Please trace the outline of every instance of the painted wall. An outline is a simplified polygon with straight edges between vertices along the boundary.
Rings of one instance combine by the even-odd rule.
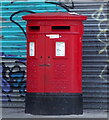
[[[107,78],[109,74],[108,61],[109,63],[108,54],[109,38],[107,35],[107,31],[109,31],[107,27],[107,21],[108,23],[107,14],[107,3],[105,2],[75,2],[75,7],[74,12],[77,12],[84,15],[88,16],[88,20],[84,22],[85,30],[83,38],[83,93],[84,109],[106,109],[107,107],[107,87],[108,83]],[[42,2],[33,2],[27,1],[29,2],[19,1],[3,1],[2,4],[2,21],[3,19],[2,28],[2,34],[0,37],[1,40],[2,38],[2,51],[0,51],[2,58],[2,77],[1,75],[2,80],[3,100],[2,98],[3,103],[3,107],[24,107],[25,96],[26,78],[26,39],[24,35],[18,26],[17,26],[9,20],[11,14],[19,10],[31,10],[35,12],[53,12],[66,11],[58,6],[49,4]],[[22,20],[21,19],[21,15],[22,16],[29,13],[20,13],[13,18],[18,22],[25,28],[26,22]]]

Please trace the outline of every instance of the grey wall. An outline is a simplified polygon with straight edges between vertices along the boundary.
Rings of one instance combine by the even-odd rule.
[[[108,81],[109,71],[108,65],[109,61],[108,55],[109,39],[107,33],[109,30],[107,27],[108,23],[107,14],[107,2],[75,2],[75,7],[74,12],[76,12],[80,14],[88,16],[88,18],[84,23],[83,49],[83,93],[84,109],[107,109],[107,86],[109,83]],[[6,1],[2,2],[2,18],[3,22],[2,26],[3,32],[1,36],[0,34],[0,39],[2,39],[2,51],[0,51],[2,59],[2,76],[0,76],[2,79],[2,87],[3,93],[2,95],[3,107],[25,107],[24,105],[25,101],[26,73],[26,39],[21,30],[14,24],[10,22],[9,18],[12,13],[16,11],[26,9],[31,10],[37,12],[44,12],[48,11],[51,12],[66,11],[61,8],[57,6],[49,4],[47,4],[39,2],[17,2],[19,1],[13,2],[4,2]],[[28,13],[22,13],[13,18],[17,21],[25,28],[25,24],[26,22],[21,20],[21,16]]]

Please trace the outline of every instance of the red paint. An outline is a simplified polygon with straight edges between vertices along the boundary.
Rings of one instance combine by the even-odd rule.
[[[83,25],[81,21],[86,20],[86,16],[76,15],[72,15],[68,13],[64,13],[58,12],[60,13],[40,13],[32,14],[24,16],[23,17],[24,20],[27,20],[27,92],[38,93],[60,93],[58,92],[65,93],[82,93],[82,43]],[[65,56],[56,56],[56,42],[65,42]],[[34,42],[35,44],[35,56],[29,56],[29,42]],[[57,29],[52,29],[52,26],[70,26],[70,29],[61,29],[55,30]],[[51,34],[58,34],[62,37],[58,38],[52,38],[52,39],[46,36]],[[41,27],[37,29],[30,29],[30,26],[37,26]]]

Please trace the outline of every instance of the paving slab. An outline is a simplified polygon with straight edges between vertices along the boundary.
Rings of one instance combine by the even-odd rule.
[[[108,116],[108,112],[104,110],[91,110],[87,109],[89,110],[84,110],[83,113],[83,115],[37,115],[25,114],[25,109],[19,108],[3,108],[2,111],[2,118],[107,118]]]

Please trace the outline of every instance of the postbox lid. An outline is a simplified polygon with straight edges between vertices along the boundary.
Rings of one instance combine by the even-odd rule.
[[[57,19],[65,19],[78,20],[86,20],[87,18],[87,16],[85,16],[77,14],[72,14],[65,12],[46,12],[42,13],[37,13],[29,14],[25,16],[22,17],[24,21],[25,20],[46,20],[44,19],[49,20],[54,19],[52,20]]]

